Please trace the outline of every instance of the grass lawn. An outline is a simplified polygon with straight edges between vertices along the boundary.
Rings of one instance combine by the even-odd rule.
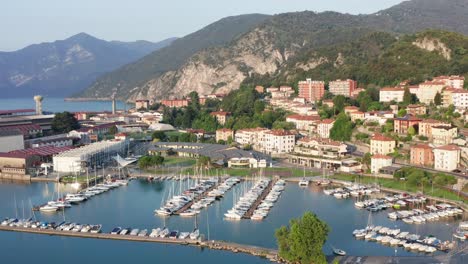
[[[423,191],[422,190],[421,186],[408,185],[406,181],[400,181],[392,179],[378,178],[362,176],[359,181],[364,184],[369,184],[377,182],[379,184],[383,187],[388,188],[415,193]],[[457,194],[451,192],[442,188],[435,186],[432,193],[432,185],[424,185],[424,194],[430,196],[448,199],[457,201],[461,201],[468,204],[468,199],[463,199],[463,197],[458,197]],[[357,175],[343,174],[334,174],[331,178],[339,180],[351,181],[351,182],[355,181],[358,177]]]
[[[163,165],[166,166],[172,167],[177,166],[192,166],[196,164],[196,159],[185,157],[166,157],[165,156]]]

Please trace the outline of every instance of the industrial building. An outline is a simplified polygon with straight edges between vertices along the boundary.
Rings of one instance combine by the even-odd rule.
[[[18,130],[8,130],[4,131],[0,130],[0,152],[8,152],[10,151],[24,149],[24,141],[23,134]]]
[[[114,156],[118,154],[123,154],[127,150],[129,142],[127,141],[102,141],[67,151],[53,157],[54,171],[66,173],[78,173],[84,171],[86,167],[90,167],[99,166],[109,161]]]

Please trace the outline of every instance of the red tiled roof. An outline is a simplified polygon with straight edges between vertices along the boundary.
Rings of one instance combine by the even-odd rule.
[[[432,150],[432,147],[427,144],[419,144],[411,146],[412,150],[413,148],[416,149],[427,149]]]
[[[394,141],[394,139],[385,136],[380,134],[375,134],[371,139],[371,140],[382,141]]]
[[[321,121],[321,123],[326,124],[331,124],[335,122],[335,120],[331,119],[325,119]]]
[[[403,88],[393,87],[385,87],[379,90],[382,91],[404,91],[404,90]]]
[[[20,131],[23,135],[28,135],[30,130],[42,130],[42,129],[39,125],[35,124],[26,124],[24,125],[20,125],[6,126],[0,127],[0,131],[7,131],[16,130]]]
[[[392,160],[393,158],[389,156],[380,154],[374,154],[372,157],[372,159],[385,159],[389,160],[388,159]]]
[[[291,132],[286,130],[272,130],[265,133],[270,134],[277,136],[288,136],[295,135]]]
[[[437,147],[434,149],[440,150],[453,151],[460,150],[460,148],[458,146],[454,145],[446,145],[444,146]]]

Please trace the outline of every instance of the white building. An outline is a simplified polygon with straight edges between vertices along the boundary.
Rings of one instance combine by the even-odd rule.
[[[294,150],[295,142],[295,135],[289,131],[283,130],[272,130],[261,133],[263,137],[260,142],[261,142],[261,147],[259,151],[272,155],[277,154],[284,154],[292,152]]]
[[[403,102],[404,93],[404,89],[395,87],[396,88],[390,87],[385,87],[387,88],[382,88],[379,93],[380,94],[379,101],[382,102],[389,102],[393,101],[398,102]]]
[[[235,142],[243,146],[246,145],[251,145],[255,148],[256,145],[259,145],[260,139],[260,135],[263,131],[264,132],[269,130],[265,128],[255,128],[253,129],[244,129],[236,131],[235,136]]]
[[[438,81],[428,81],[420,84],[416,94],[418,98],[421,103],[429,104],[434,101],[435,95],[438,93],[442,95],[442,91],[445,86],[446,86],[444,82]]]
[[[468,92],[467,90],[459,89],[460,90],[453,91],[451,92],[452,98],[452,104],[458,109],[467,109],[468,107]]]
[[[84,166],[93,167],[96,165],[100,165],[104,162],[108,161],[114,156],[118,153],[123,153],[126,149],[129,141],[102,141],[98,142],[78,148],[69,150],[61,153],[53,157],[54,170],[58,172],[71,173],[76,173],[81,172]]]
[[[295,114],[286,117],[286,122],[290,122],[295,124],[297,130],[306,131],[310,131],[312,125],[316,123],[318,121],[320,121],[320,116],[316,115],[315,116],[301,115]]]
[[[434,149],[434,169],[436,170],[447,171],[451,171],[456,170],[460,161],[460,157],[461,149],[458,147],[454,145],[445,145],[447,146],[443,146],[435,148]]]
[[[454,76],[441,76],[434,78],[434,81],[437,81],[444,82],[446,86],[451,87],[457,89],[463,89],[464,87],[464,82],[465,78],[462,76],[452,75]]]
[[[8,152],[16,150],[20,150],[24,149],[24,138],[23,134],[19,131],[15,130],[6,130],[4,131],[0,131],[0,152]]]
[[[325,119],[318,123],[317,128],[317,134],[322,138],[330,138],[330,131],[332,128],[334,124],[335,120],[329,119]]]
[[[392,157],[380,154],[376,154],[371,157],[371,172],[374,173],[379,173],[379,170],[382,168],[392,166],[393,162],[393,161]]]

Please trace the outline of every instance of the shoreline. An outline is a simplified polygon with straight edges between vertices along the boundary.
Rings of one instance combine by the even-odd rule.
[[[105,98],[107,97],[101,98],[81,98],[65,97],[64,100],[66,102],[85,102],[102,101],[112,101],[112,98]]]

